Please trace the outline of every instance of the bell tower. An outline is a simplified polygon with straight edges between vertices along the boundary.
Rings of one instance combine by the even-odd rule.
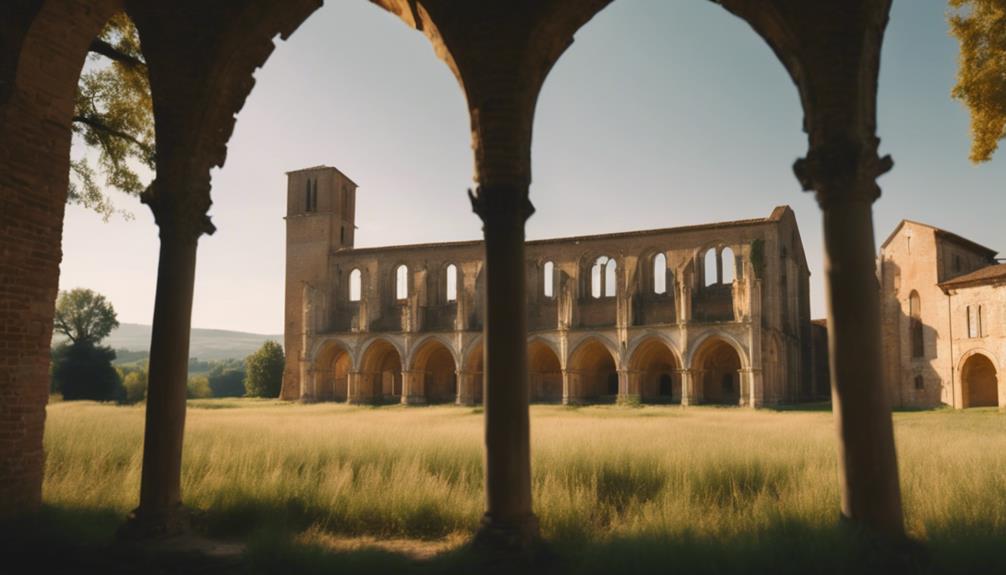
[[[316,302],[304,302],[305,293],[327,291],[329,270],[328,259],[332,251],[353,248],[355,232],[355,201],[357,185],[337,168],[326,166],[308,168],[287,172],[286,255],[284,345],[286,360],[281,397],[289,400],[301,398],[301,362],[305,353],[304,347],[305,335],[316,327],[305,321],[305,305],[313,309],[317,307]]]

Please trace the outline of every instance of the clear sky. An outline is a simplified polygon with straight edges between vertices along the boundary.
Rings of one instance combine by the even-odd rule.
[[[769,48],[745,23],[706,0],[617,0],[581,30],[546,82],[537,107],[533,147],[532,199],[538,211],[528,223],[528,239],[676,226],[768,215],[774,206],[788,204],[795,210],[809,259],[813,316],[824,317],[820,215],[812,196],[801,191],[790,166],[807,151],[797,90]],[[193,326],[281,334],[283,323],[285,171],[321,164],[334,165],[358,182],[357,246],[370,246],[480,238],[480,222],[470,209],[465,190],[472,185],[473,164],[466,107],[460,87],[423,36],[365,0],[330,1],[274,51],[238,119],[225,166],[213,173],[213,219],[219,231],[200,242]],[[968,116],[962,105],[949,97],[956,70],[957,42],[948,35],[944,1],[896,0],[883,48],[878,118],[881,149],[895,158],[894,170],[879,180],[884,193],[875,206],[877,245],[903,217],[941,226],[995,249],[1006,251],[1002,187],[1006,179],[1006,157],[975,167],[968,162]],[[151,323],[158,251],[157,230],[147,207],[120,195],[115,202],[135,214],[135,220],[103,223],[99,216],[76,207],[67,209],[60,288],[89,287],[109,296],[123,322]]]

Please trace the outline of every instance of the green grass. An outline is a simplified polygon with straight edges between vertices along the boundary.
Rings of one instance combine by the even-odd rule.
[[[693,572],[728,573],[773,569],[776,573],[887,571],[889,567],[838,526],[838,494],[833,416],[822,410],[756,411],[726,408],[533,406],[532,421],[534,503],[544,537],[550,541],[562,571],[603,573],[677,569]],[[477,528],[482,510],[482,410],[453,407],[356,407],[330,404],[300,405],[267,400],[194,400],[188,413],[182,480],[185,503],[202,511],[199,528],[211,536],[251,541],[249,559],[260,571],[282,571],[283,564],[305,571],[439,569],[460,560],[450,552],[433,561],[414,561],[366,546],[349,551],[332,551],[331,540],[392,539],[462,541]],[[926,572],[1006,572],[1006,558],[1001,550],[1006,537],[1006,417],[995,410],[939,411],[894,414],[907,528],[929,548]],[[124,515],[137,504],[144,408],[65,402],[49,406],[46,427],[47,466],[43,497],[47,508],[60,517]],[[111,531],[107,519],[95,522],[95,530]]]

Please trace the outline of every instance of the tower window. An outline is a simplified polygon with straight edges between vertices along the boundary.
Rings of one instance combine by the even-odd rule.
[[[914,379],[914,388],[917,390],[924,390],[924,379],[922,375],[917,375]]]
[[[305,211],[309,212],[313,212],[317,211],[317,180],[310,179],[307,180],[305,200]]]

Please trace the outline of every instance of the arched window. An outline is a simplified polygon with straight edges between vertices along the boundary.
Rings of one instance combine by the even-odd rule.
[[[665,294],[667,291],[666,279],[667,281],[667,269],[666,256],[662,253],[658,253],[653,260],[653,293],[658,294]]]
[[[736,276],[735,271],[735,259],[734,254],[731,248],[727,247],[720,252],[721,272],[721,276],[720,283],[727,284],[732,284]]]
[[[543,293],[546,298],[552,298],[554,295],[554,263],[551,261],[546,261],[543,267]]]
[[[909,308],[912,354],[913,358],[924,357],[923,325],[921,319],[921,301],[918,293],[913,290],[909,297]]]
[[[704,286],[710,286],[718,282],[718,274],[716,262],[716,249],[710,249],[705,253],[704,260]]]
[[[349,279],[349,301],[355,302],[360,301],[362,289],[362,275],[360,269],[353,269],[350,274]]]
[[[447,265],[446,274],[446,302],[452,302],[457,300],[457,267],[453,264]]]
[[[591,294],[594,299],[601,298],[603,294],[603,268],[608,258],[605,256],[601,256],[596,260],[591,269]]]
[[[609,259],[605,267],[605,276],[604,297],[614,297],[617,292],[617,276],[616,263],[614,259]]]
[[[408,298],[408,268],[404,265],[400,265],[396,270],[396,299],[403,300]]]

